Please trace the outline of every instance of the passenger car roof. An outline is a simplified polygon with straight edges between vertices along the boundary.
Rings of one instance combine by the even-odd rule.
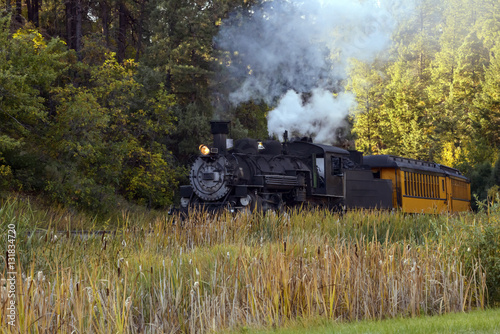
[[[365,156],[363,159],[364,164],[369,166],[372,168],[395,168],[399,169],[421,171],[437,173],[452,176],[459,178],[469,180],[464,176],[456,169],[438,164],[437,163],[389,155],[372,155],[370,156]]]

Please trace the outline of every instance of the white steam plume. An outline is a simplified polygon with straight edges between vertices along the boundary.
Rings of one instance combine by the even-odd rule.
[[[229,69],[235,77],[243,79],[243,84],[229,95],[231,102],[237,104],[252,100],[262,100],[271,105],[278,106],[268,114],[268,129],[271,134],[281,135],[285,129],[308,135],[313,135],[318,142],[334,141],[335,129],[343,125],[342,122],[355,100],[349,93],[342,93],[341,81],[346,79],[348,58],[354,57],[363,60],[369,60],[388,46],[394,23],[389,13],[376,1],[316,0],[274,0],[261,3],[248,12],[235,14],[225,20],[215,41],[219,47],[231,53],[232,63]],[[311,94],[306,98],[302,98],[301,93]],[[335,98],[332,92],[339,93]]]
[[[334,97],[331,92],[318,88],[314,88],[307,103],[303,103],[302,96],[290,89],[281,99],[277,107],[271,111],[268,117],[268,128],[276,134],[281,135],[285,130],[298,132],[302,134],[314,134],[316,142],[326,142],[332,139],[335,135],[334,130],[340,127],[344,126],[344,121],[345,113],[342,111],[348,111],[350,106],[354,103],[354,95],[347,93],[340,93],[338,96]]]

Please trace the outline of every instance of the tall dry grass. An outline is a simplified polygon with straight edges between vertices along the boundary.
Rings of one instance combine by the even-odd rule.
[[[486,277],[478,259],[472,256],[467,268],[462,262],[467,230],[459,227],[469,223],[484,224],[483,220],[471,214],[458,217],[436,216],[412,216],[391,212],[352,212],[342,216],[325,211],[305,212],[292,212],[282,215],[213,215],[196,213],[183,223],[171,217],[161,216],[141,221],[132,221],[125,214],[122,227],[114,233],[106,235],[57,233],[51,227],[33,234],[28,210],[15,210],[13,205],[4,205],[0,211],[1,228],[12,222],[18,225],[17,324],[15,328],[2,327],[2,331],[28,333],[146,333],[207,332],[243,326],[279,326],[289,319],[315,317],[343,320],[378,319],[403,315],[438,314],[484,307],[486,299]],[[0,320],[4,325],[6,320],[6,296],[2,294]]]

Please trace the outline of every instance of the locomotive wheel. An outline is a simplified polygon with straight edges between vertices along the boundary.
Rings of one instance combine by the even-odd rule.
[[[273,208],[278,214],[283,212],[285,211],[283,199],[278,195],[276,194],[272,196],[272,199],[274,203]]]
[[[259,195],[255,195],[255,199],[251,204],[251,210],[255,212],[261,212],[262,210],[262,199]]]

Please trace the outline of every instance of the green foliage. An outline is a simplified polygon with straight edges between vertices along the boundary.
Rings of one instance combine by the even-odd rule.
[[[356,145],[358,150],[362,151],[367,154],[381,154],[388,144],[387,142],[388,124],[386,117],[387,114],[384,109],[384,104],[383,95],[385,82],[381,74],[382,72],[377,63],[372,66],[358,61],[352,60],[350,72],[350,81],[348,87],[356,96],[357,107],[352,111],[355,117],[352,131],[357,137]]]
[[[490,64],[486,69],[482,92],[476,95],[474,101],[475,111],[471,117],[472,119],[475,130],[478,136],[484,136],[492,145],[499,146],[500,144],[500,60],[500,47],[496,46],[492,51],[492,55]]]
[[[57,170],[58,174],[52,173],[51,178],[47,180],[45,190],[55,202],[62,203],[68,206],[86,210],[97,213],[109,211],[117,205],[118,200],[114,193],[114,189],[108,185],[97,184],[95,180],[86,176],[82,173],[68,169],[68,166],[61,166],[52,168]]]
[[[174,129],[173,108],[176,104],[175,97],[167,92],[161,83],[154,89],[147,89],[136,77],[138,64],[131,59],[119,64],[113,53],[98,55],[105,50],[87,44],[86,63],[76,61],[73,53],[66,51],[64,43],[57,39],[46,40],[34,29],[21,29],[10,38],[8,31],[9,21],[2,19],[0,44],[4,61],[0,62],[0,85],[2,92],[0,103],[0,170],[2,178],[0,188],[13,188],[24,191],[44,191],[54,200],[60,203],[93,211],[106,211],[123,198],[152,207],[163,207],[171,203],[182,170],[177,167],[166,145],[165,139]]]
[[[500,50],[494,40],[500,33],[495,6],[491,1],[448,0],[440,4],[424,0],[416,3],[416,8],[406,20],[400,23],[393,35],[393,59],[381,65],[379,60],[369,64],[354,61],[349,88],[356,93],[357,105],[353,111],[355,115],[353,131],[357,136],[356,146],[365,152],[380,154],[387,153],[423,159],[431,159],[446,165],[466,167],[469,171],[483,162],[496,160],[499,142],[498,135],[498,86],[499,68],[497,58]]]
[[[169,143],[171,147],[177,146],[176,155],[183,161],[188,161],[190,156],[197,154],[199,145],[203,143],[209,143],[212,141],[210,133],[210,125],[211,115],[203,112],[204,107],[195,103],[191,103],[186,106],[176,106],[174,109],[174,115],[178,121],[176,125],[176,130],[169,139],[170,139]]]
[[[40,140],[43,136],[49,110],[46,106],[50,103],[49,92],[53,84],[66,67],[65,60],[68,54],[62,41],[53,38],[47,43],[40,33],[35,30],[27,28],[20,29],[10,37],[9,32],[10,19],[4,17],[0,19],[0,156],[0,170],[3,177],[0,187],[28,191],[40,191],[43,187],[43,168],[45,159],[40,151],[43,144]]]
[[[488,223],[483,225],[464,225],[463,227],[466,231],[466,239],[460,250],[464,259],[464,263],[467,269],[472,271],[476,266],[480,265],[486,273],[486,279],[488,291],[489,301],[491,305],[500,305],[500,241],[499,237],[500,233],[500,222],[498,219],[498,214],[500,211],[500,199],[497,192],[496,198],[483,209],[483,212],[488,214]]]
[[[163,157],[158,153],[152,154],[143,150],[134,152],[130,152],[131,158],[135,161],[135,166],[128,166],[125,171],[124,176],[124,185],[128,199],[135,200],[138,204],[145,205],[149,207],[163,207],[171,203],[178,185],[176,180],[177,174]]]
[[[388,147],[386,151],[388,153],[419,159],[428,159],[430,152],[429,129],[427,120],[428,116],[426,108],[427,102],[426,96],[423,93],[423,83],[415,74],[413,69],[405,61],[399,61],[392,65],[389,71],[391,77],[391,81],[387,86],[384,96],[385,104],[384,108],[387,115],[389,125],[388,134],[386,141]]]
[[[472,203],[474,210],[486,205],[490,202],[494,202],[496,198],[496,193],[498,193],[498,187],[500,187],[500,157],[493,166],[487,161],[484,162],[474,167],[468,166],[463,166],[463,168],[467,170],[467,174],[471,181],[471,192],[476,197],[477,203]]]
[[[484,162],[476,167],[470,174],[471,186],[471,192],[477,196],[479,200],[485,200],[487,197],[488,189],[493,185],[492,168],[490,163]]]
[[[243,129],[247,130],[246,136],[253,138],[264,139],[268,137],[267,125],[267,121],[266,117],[269,107],[264,103],[259,104],[254,101],[251,102],[243,103],[235,108],[234,112],[233,121],[233,130],[235,126],[234,124],[240,124]],[[232,135],[234,139],[239,139],[237,135],[233,134]]]
[[[0,135],[0,190],[9,189],[10,185],[13,180],[13,176],[11,166],[7,162],[4,156],[6,152],[11,152],[21,147],[21,142],[10,137],[5,135]]]
[[[160,207],[170,204],[173,198],[173,189],[177,187],[176,178],[178,174],[169,157],[169,153],[162,141],[172,130],[174,98],[165,91],[161,84],[153,94],[144,90],[144,86],[135,79],[136,63],[130,59],[119,64],[111,52],[102,65],[89,67],[90,79],[87,84],[76,87],[72,85],[56,90],[55,99],[58,103],[53,124],[48,133],[52,157],[61,158],[72,166],[70,176],[56,183],[49,183],[47,190],[55,193],[60,201],[67,197],[80,199],[85,207],[96,210],[100,203],[111,203],[114,194],[118,193],[130,200],[152,207]],[[72,199],[67,204],[74,204]],[[77,182],[77,177],[83,181]]]

